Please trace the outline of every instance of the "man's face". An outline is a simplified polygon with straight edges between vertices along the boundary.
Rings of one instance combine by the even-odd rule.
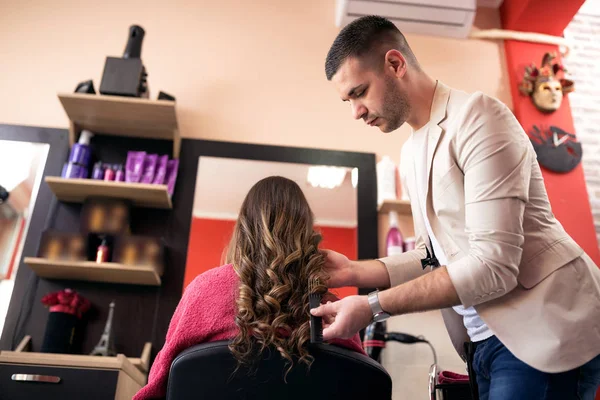
[[[378,127],[383,132],[387,133],[395,130],[405,123],[409,116],[411,109],[407,94],[400,86],[398,80],[390,68],[383,66],[368,66],[355,58],[348,58],[340,67],[331,80],[342,100],[350,102],[353,118],[362,119],[369,125]]]

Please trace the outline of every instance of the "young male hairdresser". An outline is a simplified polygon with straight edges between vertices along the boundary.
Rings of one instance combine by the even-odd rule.
[[[372,322],[389,316],[443,308],[444,320],[453,343],[464,359],[463,343],[470,340],[476,344],[473,365],[481,399],[592,399],[600,381],[600,270],[564,230],[551,211],[539,166],[529,139],[507,107],[497,100],[480,93],[468,94],[448,87],[430,77],[423,71],[401,32],[388,19],[372,16],[354,21],[339,33],[327,55],[326,72],[342,99],[349,102],[353,116],[387,133],[407,122],[414,130],[401,151],[400,174],[411,201],[417,245],[415,250],[379,260],[349,261],[343,254],[327,251],[327,267],[331,277],[328,285],[391,288],[365,296],[353,296],[321,306],[312,312],[330,322],[324,331],[324,338],[349,337]]]

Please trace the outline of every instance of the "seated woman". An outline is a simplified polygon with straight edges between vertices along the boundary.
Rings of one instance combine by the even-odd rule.
[[[281,177],[268,177],[256,183],[251,189],[243,202],[227,254],[227,264],[199,275],[187,288],[172,317],[164,346],[153,363],[147,385],[136,394],[135,400],[164,397],[170,365],[177,355],[187,348],[200,343],[231,339],[230,349],[240,365],[252,364],[253,342],[260,351],[268,347],[276,348],[285,359],[310,364],[311,360],[306,344],[310,342],[309,282],[317,280],[322,284],[310,287],[311,292],[330,296],[324,283],[327,277],[323,270],[324,258],[318,248],[321,237],[314,229],[312,212],[302,191],[294,181]],[[364,353],[358,335],[351,340],[337,340],[329,342]]]

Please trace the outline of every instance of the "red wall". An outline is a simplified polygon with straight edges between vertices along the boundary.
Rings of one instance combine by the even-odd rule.
[[[503,0],[500,11],[503,25],[503,29],[520,31],[525,32],[533,32],[557,36],[562,36],[563,31],[583,4],[585,0]]]
[[[198,218],[193,217],[192,221],[188,248],[188,252],[184,280],[184,288],[198,275],[208,270],[219,266],[224,263],[224,250],[228,243],[234,228],[235,221],[229,220],[221,220]]]
[[[198,218],[193,218],[192,220],[184,282],[184,288],[198,275],[208,270],[222,265],[225,257],[224,251],[229,242],[235,224],[234,220],[225,220]],[[334,250],[343,253],[351,259],[357,259],[357,236],[356,228],[326,227],[317,227],[323,235],[323,241],[320,247]],[[341,297],[357,293],[357,288],[341,288],[331,290]]]
[[[357,232],[356,228],[326,227],[318,227],[323,236],[323,241],[320,247],[337,251],[345,255],[352,260],[356,260],[358,256],[357,251]],[[357,288],[353,287],[348,287],[330,290],[340,298],[350,295],[358,294]]]
[[[580,163],[575,169],[567,173],[554,173],[542,167],[542,173],[550,202],[554,213],[565,229],[596,263],[600,265],[600,255],[582,164]],[[568,96],[565,95],[561,107],[553,113],[544,114],[537,110],[529,97],[519,94],[518,85],[522,78],[525,67],[533,63],[539,66],[545,52],[555,52],[559,55],[557,46],[507,40],[505,44],[506,57],[515,116],[528,133],[534,125],[547,128],[551,125],[557,126],[570,133],[576,134],[574,127]]]

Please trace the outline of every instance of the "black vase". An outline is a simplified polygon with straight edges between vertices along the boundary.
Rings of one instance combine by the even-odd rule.
[[[61,312],[50,312],[45,331],[41,352],[46,353],[65,353],[69,354],[73,353],[74,345],[77,334],[77,328],[79,321],[78,317],[72,314]]]

